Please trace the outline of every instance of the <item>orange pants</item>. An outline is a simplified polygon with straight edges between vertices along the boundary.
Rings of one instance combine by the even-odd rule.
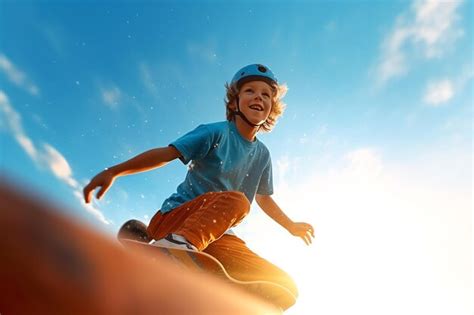
[[[183,236],[199,250],[207,253],[218,259],[224,266],[229,274],[234,278],[245,281],[260,280],[271,281],[287,287],[296,297],[298,293],[296,285],[287,273],[251,251],[241,239],[233,235],[223,234],[230,228],[240,223],[250,210],[250,204],[244,193],[231,191],[229,192],[209,192],[181,205],[170,212],[163,214],[159,212],[152,218],[147,231],[150,237],[157,240],[162,238],[171,233]]]

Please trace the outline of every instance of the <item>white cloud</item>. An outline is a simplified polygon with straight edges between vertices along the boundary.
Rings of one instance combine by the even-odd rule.
[[[397,18],[396,26],[390,34],[384,40],[382,46],[382,55],[376,67],[378,81],[382,84],[395,77],[404,75],[409,69],[413,59],[417,57],[416,52],[422,51],[425,59],[437,57],[441,57],[464,32],[457,24],[458,18],[458,10],[463,0],[444,1],[432,0],[424,0],[422,1],[414,1],[410,11],[402,14]]]
[[[107,106],[112,109],[117,109],[118,106],[121,98],[122,93],[120,89],[115,86],[111,86],[113,87],[106,88],[102,88],[101,91],[102,99]]]
[[[39,94],[39,88],[35,84],[31,83],[27,76],[14,65],[4,54],[0,53],[0,72],[3,72],[11,82],[18,86],[27,90],[31,94],[35,96]]]
[[[152,75],[152,72],[149,67],[146,63],[142,62],[139,66],[140,77],[145,87],[152,95],[157,96],[158,94],[158,89],[156,85],[155,81]]]
[[[423,101],[427,104],[434,107],[439,106],[451,100],[456,94],[463,90],[465,86],[474,76],[474,71],[471,64],[466,64],[460,74],[455,78],[450,79],[448,78],[430,81],[427,85],[424,92]]]
[[[28,155],[30,158],[36,161],[38,156],[37,150],[36,149],[33,143],[30,138],[23,134],[16,134],[15,137],[16,139],[19,144]]]
[[[77,199],[82,200],[82,194],[81,188],[74,176],[69,163],[65,157],[55,148],[49,144],[45,143],[41,149],[38,149],[31,138],[24,132],[21,122],[21,115],[12,107],[6,94],[0,90],[0,121],[1,125],[5,125],[9,131],[21,147],[37,166],[42,167],[46,167],[55,177],[72,188],[72,191],[75,197],[81,196]],[[91,205],[86,204],[82,201],[80,202],[88,212],[94,215],[97,219],[106,224],[111,223],[105,217],[100,210]]]
[[[37,160],[37,151],[33,143],[29,137],[25,133],[22,126],[21,122],[21,118],[19,114],[15,111],[11,105],[7,95],[2,91],[0,89],[0,112],[1,124],[5,126],[7,130],[11,132],[18,143],[33,160]]]
[[[385,40],[384,47],[384,54],[380,63],[377,70],[378,71],[379,79],[382,83],[389,80],[390,78],[401,75],[407,72],[406,57],[403,51],[402,52],[402,47],[405,41],[409,37],[408,30],[400,29],[394,31],[389,38]]]
[[[452,82],[447,79],[429,83],[426,89],[424,97],[424,102],[430,105],[434,106],[438,106],[450,100],[454,95],[454,87]]]
[[[76,189],[80,189],[79,185],[72,175],[72,170],[68,162],[64,156],[59,152],[55,148],[48,144],[44,144],[44,151],[42,159],[46,162],[49,168],[53,174],[67,184],[72,188]]]
[[[23,134],[22,128],[21,125],[21,119],[17,112],[14,111],[9,102],[9,100],[7,96],[4,92],[0,90],[0,106],[2,115],[6,116],[5,118],[4,116],[5,125],[6,125],[17,134]]]
[[[425,55],[429,58],[441,56],[444,52],[447,44],[451,43],[463,34],[463,31],[455,25],[458,19],[458,16],[456,11],[462,2],[462,0],[441,1],[439,0],[414,1],[413,9],[416,15],[415,23],[413,26],[413,38],[415,42],[421,42],[425,49]]]
[[[82,193],[80,190],[74,190],[73,193],[77,200],[78,200],[85,210],[91,214],[97,219],[103,223],[109,225],[111,222],[105,218],[104,214],[95,206],[92,203],[86,204]]]
[[[14,66],[11,62],[5,55],[1,54],[0,55],[0,69],[5,72],[9,80],[18,85],[21,85],[25,79],[25,75]]]

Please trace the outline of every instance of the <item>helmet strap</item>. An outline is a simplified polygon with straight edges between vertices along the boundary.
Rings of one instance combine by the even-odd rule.
[[[244,121],[245,122],[249,125],[253,127],[258,127],[260,128],[263,124],[264,122],[260,124],[255,124],[249,121],[245,115],[240,111],[240,107],[239,102],[240,101],[238,95],[236,98],[237,108],[237,110],[233,112],[235,113],[233,114],[240,116]]]

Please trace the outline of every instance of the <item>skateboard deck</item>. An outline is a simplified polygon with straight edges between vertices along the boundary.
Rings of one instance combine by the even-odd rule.
[[[152,261],[144,254],[134,251],[126,250],[109,236],[65,213],[72,210],[65,210],[63,206],[46,202],[40,197],[25,192],[24,186],[13,187],[7,178],[0,176],[0,314],[170,314],[195,314],[200,315],[231,314],[280,314],[279,310],[272,305],[247,293],[227,285],[214,277],[181,269],[167,259]]]
[[[278,306],[284,309],[286,309],[296,303],[296,298],[293,293],[283,286],[269,281],[260,280],[250,281],[242,281],[233,277],[228,273],[223,265],[214,257],[204,252],[195,251],[177,248],[173,248],[153,245],[135,240],[129,239],[119,239],[125,247],[131,249],[140,249],[145,251],[153,258],[157,260],[164,258],[171,261],[181,268],[187,269],[199,273],[206,273],[219,276],[222,279],[229,283],[255,295],[271,303],[278,301]]]

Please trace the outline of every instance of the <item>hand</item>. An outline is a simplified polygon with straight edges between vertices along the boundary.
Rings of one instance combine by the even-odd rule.
[[[92,193],[97,187],[101,187],[101,188],[96,195],[96,198],[99,199],[104,195],[113,183],[115,179],[114,175],[110,170],[106,170],[96,175],[92,180],[91,180],[89,184],[84,187],[83,191],[85,203],[90,203]]]
[[[314,229],[311,224],[310,224],[303,222],[294,222],[290,227],[288,230],[293,235],[302,238],[307,245],[310,245],[312,242],[312,238],[316,237],[315,236],[314,233]]]

